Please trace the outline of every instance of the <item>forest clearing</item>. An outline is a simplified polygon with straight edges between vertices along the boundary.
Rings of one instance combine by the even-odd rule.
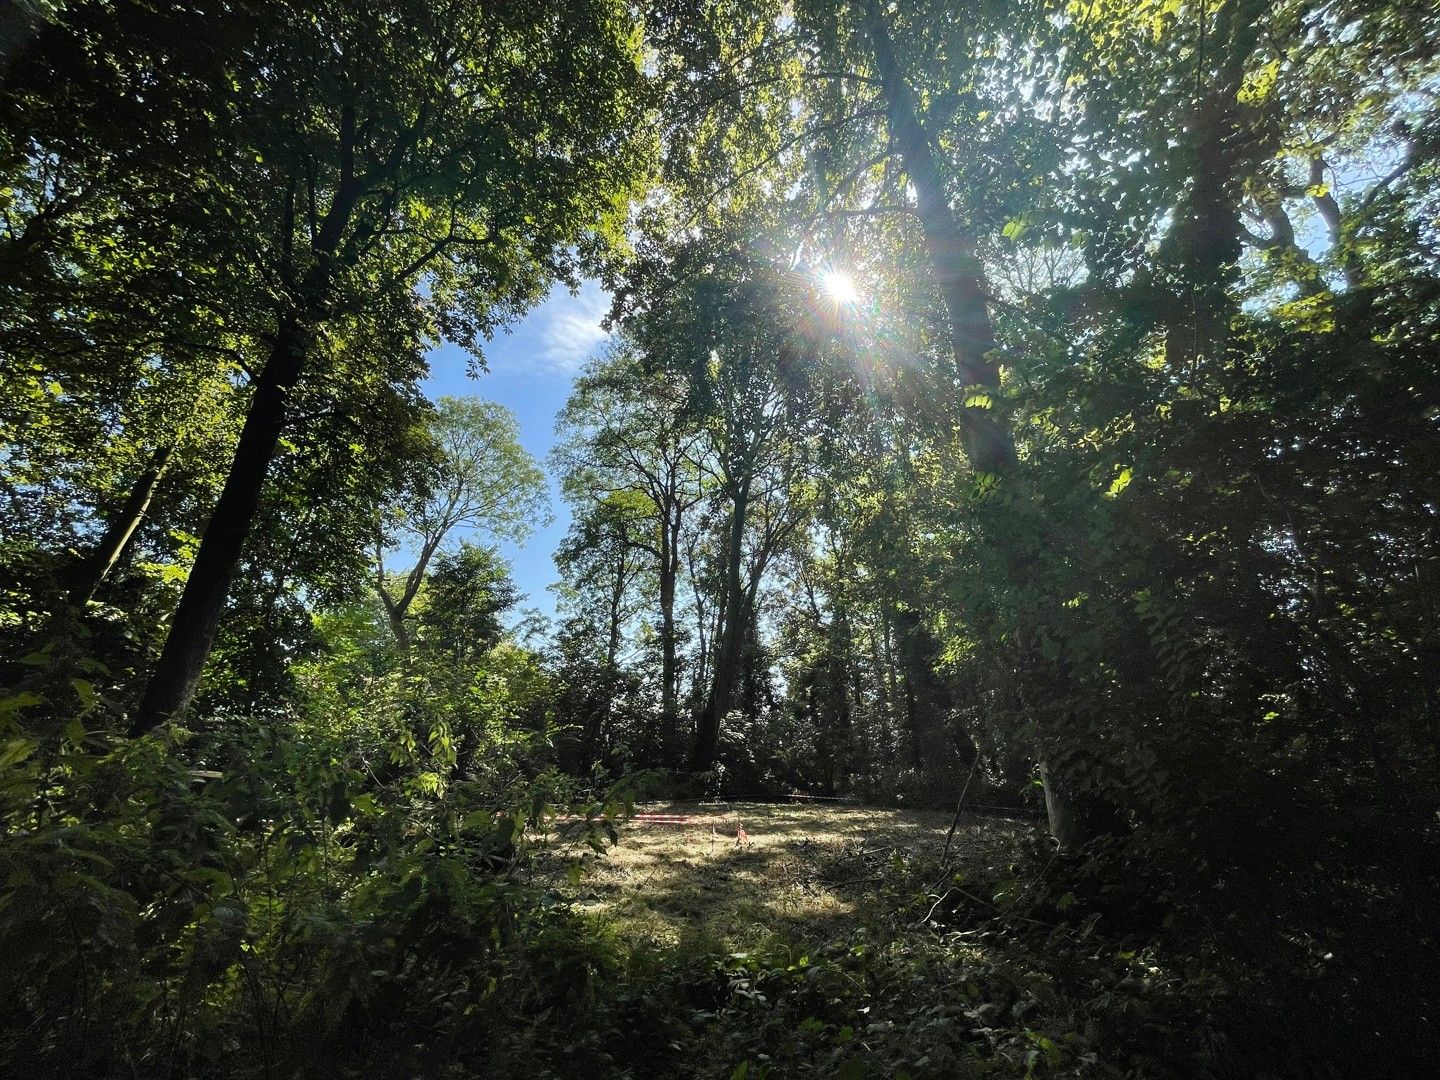
[[[1211,1018],[1186,1012],[1169,975],[1151,957],[1032,918],[1045,908],[1047,864],[1028,865],[1025,851],[1041,837],[1036,825],[1000,817],[869,807],[765,802],[642,803],[583,874],[572,874],[560,891],[619,947],[611,1000],[594,1002],[602,1032],[567,1029],[550,1064],[563,1076],[576,1066],[633,1068],[633,1054],[616,1050],[609,1032],[639,1024],[648,1047],[639,1075],[878,1075],[877,1060],[888,1075],[1028,1074],[1039,1070],[1088,1072],[1100,1064],[1091,1040],[1129,1058],[1125,1068],[1100,1067],[1102,1073],[1180,1068],[1205,1040]],[[573,820],[560,825],[526,866],[538,881],[560,882],[574,848],[553,847]],[[929,989],[949,983],[952,993],[930,999]],[[642,1002],[644,1019],[627,1014]]]
[[[1435,0],[0,0],[0,1076],[92,1080],[669,1080],[1431,1080],[1440,1061],[1440,12]]]
[[[624,938],[667,946],[695,937],[732,952],[758,946],[776,931],[813,938],[842,937],[857,924],[856,901],[880,875],[867,864],[894,856],[939,858],[951,819],[944,813],[769,803],[666,803],[637,805],[637,814],[685,814],[685,823],[631,824],[621,830],[619,841],[583,880],[575,898],[582,908],[609,921]],[[958,848],[971,854],[978,841],[994,846],[1007,829],[999,822],[966,820],[955,834]]]

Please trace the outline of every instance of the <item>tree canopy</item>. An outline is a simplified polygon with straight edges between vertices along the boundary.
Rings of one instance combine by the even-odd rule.
[[[0,1063],[40,1076],[528,1075],[1237,1077],[1423,1075],[1440,1049],[1433,970],[1440,910],[1440,12],[1416,0],[964,0],[663,0],[659,3],[29,0],[0,9],[0,949]],[[660,938],[634,909],[681,892],[675,876],[643,877],[631,908],[596,886],[644,825],[619,832],[638,797],[680,804],[651,822],[688,825],[697,800],[797,800],[950,815],[943,846],[796,843],[762,874],[742,823],[722,863],[752,885],[753,939]],[[610,297],[603,344],[574,377],[543,466],[525,448],[515,413],[486,397],[487,347],[544,300],[593,281]],[[506,556],[550,520],[552,479],[569,528],[555,550],[554,618],[529,609]],[[798,926],[759,895],[781,881],[849,897],[829,919]],[[475,393],[434,398],[425,379],[458,346]]]

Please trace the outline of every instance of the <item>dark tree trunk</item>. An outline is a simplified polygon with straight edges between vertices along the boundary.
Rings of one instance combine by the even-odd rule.
[[[302,318],[290,311],[279,319],[270,356],[259,377],[223,491],[211,516],[160,657],[130,728],[132,736],[140,736],[189,707],[214,642],[224,605],[258,507],[263,486],[287,418],[287,400],[305,365],[317,317],[324,311],[337,250],[367,185],[355,173],[356,118],[354,104],[345,104],[339,114],[339,180],[313,245],[314,262],[298,286],[298,294],[306,298]],[[283,267],[287,278],[291,267],[288,229]],[[386,167],[392,176],[399,160]]]
[[[192,699],[216,635],[226,598],[259,505],[262,488],[286,420],[288,393],[301,375],[307,352],[307,337],[298,324],[288,319],[279,326],[271,354],[259,379],[223,490],[210,519],[160,657],[131,726],[132,737],[142,735],[185,709]]]
[[[675,593],[679,566],[678,535],[679,529],[678,514],[673,515],[676,519],[673,524],[669,519],[672,515],[667,512],[667,519],[662,527],[660,553],[661,665],[662,695],[661,742],[662,760],[673,765],[678,748],[678,670],[674,611]]]
[[[622,553],[622,562],[617,569],[615,582],[612,586],[607,621],[608,625],[605,663],[607,676],[613,679],[618,667],[618,653],[621,635],[622,611],[626,579]]]
[[[909,734],[910,760],[912,769],[919,775],[924,769],[924,760],[922,751],[923,741],[919,733],[919,707],[914,684],[907,671],[903,676],[906,726]]]
[[[866,26],[886,105],[889,129],[916,193],[916,209],[938,286],[949,316],[957,378],[967,390],[987,399],[959,410],[963,445],[976,471],[1001,476],[1012,473],[1017,463],[1013,434],[998,410],[999,375],[995,341],[975,239],[961,228],[951,208],[944,181],[928,132],[921,121],[916,96],[897,60],[889,30],[879,0],[866,0]],[[1064,783],[1052,783],[1046,790],[1052,833],[1058,839],[1080,835],[1085,814],[1066,793]],[[1055,774],[1042,760],[1042,775]]]
[[[934,669],[940,652],[939,644],[915,611],[905,609],[895,611],[897,647],[907,689],[906,702],[914,765],[929,782],[943,785],[958,778],[957,771],[969,766],[973,752],[960,761],[956,745],[946,728],[946,720],[953,707],[951,693]]]
[[[749,481],[740,484],[732,508],[727,551],[724,596],[720,630],[715,649],[712,689],[699,729],[695,757],[696,769],[708,769],[715,759],[718,748],[720,726],[734,703],[744,642],[745,605],[741,574],[744,534],[748,508]]]
[[[893,763],[893,748],[892,725],[894,714],[894,680],[888,656],[882,653],[882,634],[885,630],[883,617],[872,617],[868,631],[871,668],[875,685],[875,713],[877,724],[877,738],[873,752],[864,760],[876,761],[887,773]]]
[[[83,607],[93,596],[121,559],[147,513],[155,491],[173,455],[175,447],[173,443],[157,450],[132,488],[124,504],[102,536],[94,549],[77,568],[70,599],[76,606]]]
[[[1011,471],[1016,461],[1013,436],[998,410],[999,369],[994,354],[996,344],[986,302],[986,292],[974,238],[962,231],[951,210],[942,174],[928,135],[920,119],[916,97],[897,61],[879,0],[866,0],[866,23],[886,105],[889,129],[916,193],[916,210],[936,280],[949,317],[956,377],[964,387],[988,395],[989,404],[979,401],[960,410],[962,442],[976,471],[999,474]]]

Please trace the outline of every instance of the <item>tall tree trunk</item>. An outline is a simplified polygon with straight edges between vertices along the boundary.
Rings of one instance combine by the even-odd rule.
[[[1001,476],[1014,472],[1017,461],[1013,434],[999,411],[999,377],[996,346],[975,239],[961,228],[952,210],[930,138],[921,120],[916,96],[896,58],[893,43],[879,0],[865,0],[865,24],[886,105],[888,126],[916,194],[916,210],[936,280],[949,317],[957,378],[980,400],[959,410],[963,446],[976,471]],[[1067,796],[1061,777],[1042,760],[1042,774],[1047,777],[1046,796],[1052,834],[1063,843],[1080,835],[1084,814],[1073,798]]]
[[[125,502],[92,551],[77,568],[70,600],[78,607],[83,607],[92,597],[120,560],[147,513],[155,491],[174,453],[175,444],[171,443],[156,450],[133,486]]]
[[[952,211],[928,132],[920,120],[916,97],[898,63],[879,0],[866,0],[866,23],[886,105],[888,127],[916,193],[916,210],[937,284],[947,310],[956,375],[962,385],[988,397],[988,403],[981,397],[960,411],[962,442],[973,465],[978,472],[1002,474],[1010,471],[1017,462],[1013,436],[998,409],[999,369],[994,354],[996,344],[986,302],[986,292],[974,237],[962,230]]]
[[[270,355],[259,378],[223,491],[213,511],[159,659],[131,726],[131,736],[140,736],[186,708],[193,697],[214,642],[228,592],[259,505],[260,495],[286,421],[288,395],[300,378],[307,359],[314,323],[291,312],[280,317]],[[315,260],[299,285],[299,294],[307,298],[306,314],[312,316],[324,308],[336,253],[366,186],[355,173],[356,118],[354,104],[344,104],[339,112],[339,180],[312,247]],[[287,230],[284,266],[289,269],[289,235]]]
[[[613,679],[617,669],[618,653],[621,635],[622,611],[626,578],[622,552],[621,565],[617,568],[615,581],[612,586],[609,600],[608,625],[606,653],[606,665],[607,676]]]
[[[887,655],[882,654],[882,633],[884,629],[884,618],[877,612],[872,612],[868,632],[872,677],[875,682],[877,734],[875,753],[870,758],[878,758],[883,770],[887,773],[893,764],[893,742],[892,729],[895,707],[895,690],[891,666]]]
[[[661,532],[660,555],[661,662],[662,697],[661,738],[662,759],[668,764],[673,764],[677,749],[678,725],[678,671],[674,611],[675,593],[678,574],[678,512],[668,510]],[[675,517],[673,526],[670,517]]]
[[[953,705],[949,689],[935,673],[941,647],[914,610],[898,608],[895,612],[897,647],[907,686],[907,718],[910,729],[914,765],[927,782],[945,785],[961,778],[956,774],[970,764],[970,758],[958,761],[955,747],[946,730],[945,721]]]
[[[695,760],[696,768],[707,769],[715,761],[721,724],[733,706],[744,644],[745,607],[741,573],[744,534],[748,509],[749,482],[747,478],[737,489],[732,508],[727,551],[723,609],[713,665],[712,689],[698,732]]]
[[[1205,94],[1198,94],[1185,128],[1189,142],[1180,149],[1192,181],[1188,192],[1175,211],[1173,224],[1161,245],[1161,257],[1183,288],[1165,314],[1167,362],[1178,372],[1197,374],[1199,361],[1218,358],[1228,343],[1230,318],[1238,306],[1230,288],[1242,249],[1241,184],[1240,165],[1243,158],[1259,156],[1252,139],[1247,145],[1247,126],[1241,123],[1239,95],[1243,85],[1245,63],[1257,46],[1266,5],[1262,0],[1243,0],[1218,7],[1213,39],[1221,53],[1218,73]]]
[[[192,699],[215,638],[224,604],[259,504],[262,488],[286,420],[288,393],[300,377],[307,354],[307,335],[295,321],[288,319],[280,323],[270,357],[259,379],[223,490],[210,519],[160,657],[131,726],[132,737],[141,735],[184,710]]]
[[[392,598],[384,584],[382,574],[376,585],[376,589],[386,613],[387,619],[398,646],[402,652],[408,654],[411,650],[412,642],[405,618],[406,613],[403,607]]]
[[[699,586],[700,577],[696,563],[693,545],[687,544],[685,551],[686,565],[693,591],[696,619],[697,650],[690,671],[690,682],[687,703],[690,718],[695,722],[697,734],[702,720],[705,691],[708,682],[713,635],[710,631],[710,617],[705,602],[703,590]]]

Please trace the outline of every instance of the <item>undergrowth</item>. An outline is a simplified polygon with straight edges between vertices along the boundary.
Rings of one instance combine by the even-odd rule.
[[[526,763],[525,745],[491,744],[486,765],[439,784],[433,766],[447,758],[442,724],[416,740],[414,718],[332,728],[320,717],[283,733],[261,721],[164,745],[12,741],[3,748],[4,843],[0,850],[0,1057],[17,1075],[119,1077],[676,1077],[1075,1077],[1408,1076],[1428,1051],[1422,1028],[1434,931],[1416,890],[1387,893],[1351,875],[1349,933],[1309,931],[1316,899],[1299,890],[1269,923],[1155,903],[1177,892],[1157,875],[1102,848],[1062,857],[1029,828],[970,820],[953,852],[942,855],[936,829],[913,841],[774,839],[767,855],[710,834],[751,904],[786,890],[830,899],[736,939],[721,923],[665,938],[575,901],[635,835],[616,831],[628,808],[622,791],[600,796]],[[560,815],[569,833],[556,875],[554,835],[535,826]],[[653,869],[624,888],[639,899],[659,886]],[[1391,986],[1378,1020],[1373,986]],[[1405,880],[1389,866],[1375,881]]]

